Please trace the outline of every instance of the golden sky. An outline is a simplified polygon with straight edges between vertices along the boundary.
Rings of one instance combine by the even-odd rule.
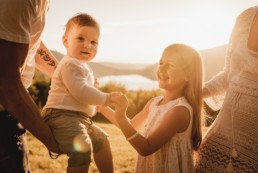
[[[206,49],[226,44],[228,40],[237,15],[247,8],[258,5],[258,0],[50,0],[50,8],[47,14],[47,20],[45,30],[42,39],[49,49],[58,51],[64,54],[65,50],[61,40],[65,25],[68,19],[78,12],[85,12],[90,14],[98,20],[101,26],[101,38],[99,42],[99,48],[98,53],[94,61],[141,63],[154,63],[158,61],[164,48],[168,45],[174,43],[185,43],[199,50]]]

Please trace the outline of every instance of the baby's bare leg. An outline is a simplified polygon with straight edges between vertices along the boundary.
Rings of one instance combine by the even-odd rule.
[[[77,167],[68,167],[67,169],[67,173],[87,173],[89,168],[89,164],[87,165],[85,165]]]
[[[98,169],[100,173],[113,173],[113,163],[111,150],[109,142],[108,139],[104,140],[99,151],[95,152],[94,151],[93,157],[94,155],[94,160]]]

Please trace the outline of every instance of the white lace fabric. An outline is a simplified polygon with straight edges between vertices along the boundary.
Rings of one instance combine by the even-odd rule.
[[[250,33],[250,29],[253,22],[255,15],[257,18],[257,11],[258,5],[245,11],[238,17],[233,30],[228,47],[227,53],[225,59],[225,65],[222,71],[220,72],[205,84],[205,88],[212,94],[212,97],[206,99],[208,104],[213,108],[216,109],[220,108],[223,102],[226,90],[227,90],[229,85],[229,81],[235,76],[241,75],[241,73],[245,73],[247,72],[258,76],[258,52],[251,50],[247,47],[247,44]]]
[[[164,97],[160,96],[155,98],[150,106],[150,112],[146,128],[143,135],[147,137],[150,134],[155,130],[167,112],[176,106],[182,105],[186,107],[190,111],[191,115],[191,120],[187,129],[183,133],[178,133],[174,136],[160,149],[154,153],[146,157],[138,156],[136,165],[135,172],[140,173],[183,173],[189,173],[194,172],[193,163],[193,151],[191,143],[192,118],[192,109],[191,107],[184,97],[171,101],[164,105],[157,105],[157,103]]]
[[[220,111],[216,119],[205,135],[199,151],[199,157],[196,165],[198,172],[225,172],[229,171],[244,172],[257,172],[258,168],[258,130],[257,126],[258,118],[258,52],[249,49],[247,45],[251,27],[254,19],[258,17],[258,6],[256,6],[248,9],[239,15],[231,36],[228,52],[226,58],[226,63],[223,71],[207,82],[205,86],[215,98],[223,91],[226,93],[225,98]]]

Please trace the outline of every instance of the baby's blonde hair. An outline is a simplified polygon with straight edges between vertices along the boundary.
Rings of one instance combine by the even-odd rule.
[[[100,26],[98,22],[90,15],[86,13],[79,13],[77,14],[70,19],[68,21],[66,25],[65,26],[65,32],[64,34],[65,36],[74,25],[81,26],[86,26],[95,27],[98,31],[99,33],[100,31]]]
[[[172,53],[173,58],[177,58],[177,62],[179,66],[183,70],[185,75],[188,80],[187,81],[186,87],[184,89],[184,95],[187,100],[192,107],[193,111],[193,115],[192,136],[192,145],[195,151],[196,150],[197,150],[202,140],[201,122],[203,109],[202,91],[203,83],[203,66],[202,59],[200,55],[196,50],[191,47],[187,45],[181,44],[174,44],[169,46],[165,49],[169,49]]]

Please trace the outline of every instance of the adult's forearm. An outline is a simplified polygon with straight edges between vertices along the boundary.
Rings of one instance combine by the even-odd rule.
[[[220,73],[216,75],[215,75],[212,79],[205,83],[202,94],[203,94],[203,98],[205,98],[209,97],[223,94],[227,89],[228,87],[227,73]]]
[[[21,82],[18,82],[17,85],[9,85],[8,82],[3,83],[5,84],[1,83],[0,95],[1,99],[1,103],[15,119],[19,122],[29,131],[43,143],[52,151],[54,152],[58,152],[58,148],[54,138],[48,126],[45,124],[40,115],[40,113],[37,107],[23,86]]]
[[[37,107],[27,92],[23,85],[21,81],[20,72],[20,68],[22,67],[28,52],[28,44],[21,44],[15,43],[0,39],[0,92],[0,102],[4,107],[12,116],[41,141],[51,150],[56,153],[58,149],[53,136],[50,130],[41,118],[40,113]]]

